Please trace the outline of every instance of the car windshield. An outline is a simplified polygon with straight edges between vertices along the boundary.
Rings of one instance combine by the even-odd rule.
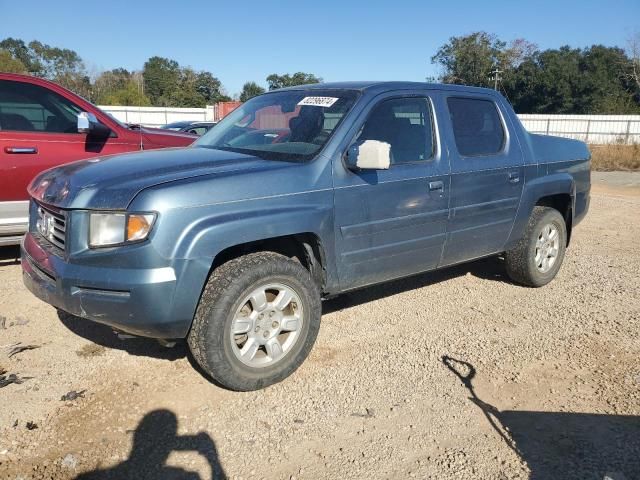
[[[308,89],[268,93],[254,98],[239,107],[193,144],[197,147],[206,147],[254,155],[265,159],[303,161],[308,160],[315,156],[326,143],[342,119],[354,104],[358,94],[352,90],[332,90]]]

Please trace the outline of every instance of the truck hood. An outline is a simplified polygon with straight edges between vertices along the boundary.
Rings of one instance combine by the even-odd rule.
[[[76,162],[45,171],[35,177],[27,189],[31,197],[43,203],[65,209],[125,209],[140,191],[158,185],[194,177],[242,174],[288,167],[291,163],[268,160],[264,160],[254,156],[201,147],[173,148],[102,157]]]

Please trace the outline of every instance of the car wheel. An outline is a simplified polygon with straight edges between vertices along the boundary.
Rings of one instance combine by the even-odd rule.
[[[319,329],[321,313],[320,291],[307,270],[299,263],[285,256],[271,252],[260,252],[246,255],[232,260],[220,266],[213,271],[203,291],[188,338],[190,349],[198,364],[219,384],[230,389],[240,391],[256,390],[281,381],[294,372],[307,357],[315,341]]]
[[[557,274],[562,264],[565,255],[567,240],[567,232],[565,220],[558,210],[547,207],[535,206],[531,215],[525,233],[515,248],[506,252],[505,259],[508,276],[514,281],[527,286],[540,287],[550,282]]]

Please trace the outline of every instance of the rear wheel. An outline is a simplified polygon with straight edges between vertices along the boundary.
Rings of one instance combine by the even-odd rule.
[[[282,380],[295,371],[308,355],[314,343],[319,329],[321,310],[319,289],[307,270],[298,263],[282,255],[270,252],[258,252],[229,261],[214,270],[203,292],[188,339],[189,346],[197,362],[215,381],[228,388],[242,391],[259,389]]]
[[[548,207],[535,206],[524,234],[514,249],[507,251],[505,257],[507,272],[511,279],[524,285],[538,287],[548,284],[557,274],[565,256],[567,233],[564,217],[557,210]]]

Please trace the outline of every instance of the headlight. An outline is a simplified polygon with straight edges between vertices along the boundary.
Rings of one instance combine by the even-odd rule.
[[[106,247],[145,240],[152,228],[156,215],[147,213],[143,214],[123,213],[90,213],[89,238],[89,247]]]

